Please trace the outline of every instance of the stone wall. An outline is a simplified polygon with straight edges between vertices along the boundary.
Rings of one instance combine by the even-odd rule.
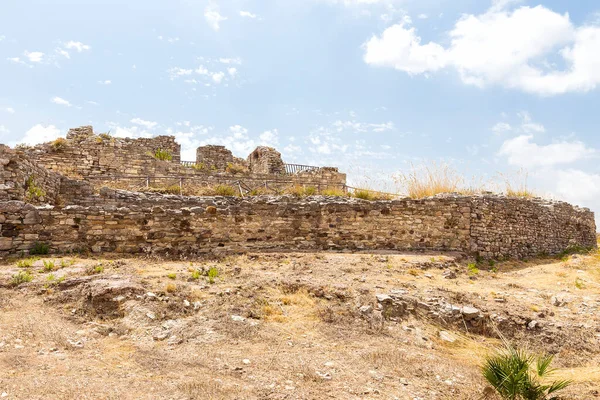
[[[29,250],[37,240],[50,244],[53,251],[90,250],[94,252],[147,253],[186,255],[217,251],[242,251],[268,249],[430,250],[467,252],[491,258],[504,257],[529,257],[542,253],[555,254],[573,245],[592,248],[596,243],[594,216],[592,212],[565,204],[490,196],[441,196],[422,200],[404,199],[372,202],[356,199],[316,196],[303,199],[264,196],[243,199],[230,197],[188,197],[152,195],[103,189],[100,195],[81,198],[74,204],[63,207],[34,207],[22,202],[5,202],[0,204],[0,221],[1,251],[5,254]]]
[[[83,198],[91,195],[93,191],[91,185],[85,182],[73,180],[48,170],[31,161],[22,151],[12,149],[0,144],[0,201],[17,200],[25,201],[32,204],[62,204],[71,203],[76,198]]]
[[[247,161],[250,171],[256,174],[281,174],[285,172],[285,166],[282,160],[280,153],[273,148],[264,146],[259,146],[248,156]]]
[[[570,246],[595,247],[596,243],[596,228],[593,213],[586,209],[580,209],[564,202],[554,202],[541,199],[522,200],[524,199],[491,196],[474,197],[471,206],[471,252],[478,254],[486,258],[492,258],[501,255],[506,255],[519,258],[540,254],[558,254]]]
[[[260,147],[260,155],[256,153],[254,170],[248,170],[246,160],[235,157],[224,146],[204,146],[197,149],[197,159],[201,164],[194,166],[185,166],[180,164],[180,147],[172,136],[161,136],[153,138],[128,139],[118,138],[103,134],[95,134],[91,126],[86,126],[70,130],[65,139],[39,145],[23,150],[28,158],[35,164],[69,177],[88,181],[97,188],[107,185],[116,185],[121,188],[131,190],[139,190],[146,186],[158,186],[165,187],[182,184],[201,186],[207,186],[217,184],[235,184],[242,179],[250,187],[260,186],[281,189],[294,185],[313,186],[320,190],[331,188],[341,190],[345,189],[346,175],[332,168],[323,168],[310,173],[288,175],[282,174],[284,167],[280,154],[274,149]],[[173,157],[171,161],[159,160],[154,157],[157,149],[168,150]],[[234,164],[235,169],[228,168],[229,164]]]
[[[234,163],[234,158],[232,152],[223,146],[209,145],[205,146],[197,147],[196,158],[196,163],[202,165],[210,170],[225,171],[228,165]]]
[[[24,150],[28,157],[37,164],[53,171],[72,177],[84,178],[97,176],[132,175],[144,175],[164,173],[171,170],[173,166],[180,167],[180,147],[171,136],[160,136],[152,138],[144,138],[134,139],[113,137],[107,134],[94,134],[91,126],[70,129],[65,139],[38,145],[32,148]],[[158,149],[171,153],[172,161],[157,160],[154,155]]]

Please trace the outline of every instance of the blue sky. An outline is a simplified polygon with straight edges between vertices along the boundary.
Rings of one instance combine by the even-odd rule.
[[[275,145],[288,162],[340,166],[354,183],[391,190],[392,174],[432,161],[447,162],[469,175],[494,176],[498,171],[509,175],[526,169],[530,187],[541,193],[600,210],[600,112],[600,4],[594,1],[426,0],[144,0],[111,1],[69,0],[5,0],[0,7],[0,142],[11,144],[46,141],[65,134],[69,127],[90,124],[98,131],[123,136],[175,135],[183,146],[183,159],[191,159],[198,144],[225,144],[243,158],[258,144]]]

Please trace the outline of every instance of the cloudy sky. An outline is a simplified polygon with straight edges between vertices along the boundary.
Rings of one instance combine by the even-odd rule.
[[[600,210],[600,3],[591,0],[223,0],[3,0],[0,9],[0,142],[11,144],[44,142],[65,134],[69,127],[90,124],[98,131],[120,136],[176,135],[183,147],[183,158],[193,160],[196,146],[209,143],[226,145],[243,158],[258,144],[276,145],[286,161],[314,165],[338,165],[350,172],[352,181],[386,189],[393,173],[436,160],[450,163],[467,174],[488,176],[526,170],[530,187],[542,193]]]

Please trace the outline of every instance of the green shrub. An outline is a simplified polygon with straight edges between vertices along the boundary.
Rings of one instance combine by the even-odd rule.
[[[44,266],[43,271],[48,272],[53,271],[55,268],[55,264],[53,261],[49,260],[44,260],[43,263]]]
[[[553,359],[552,355],[535,356],[528,354],[523,350],[515,349],[506,344],[506,348],[493,355],[487,357],[482,367],[482,373],[484,377],[503,399],[512,400],[556,400],[560,398],[550,395],[567,387],[572,382],[567,380],[554,381],[550,385],[541,383],[546,382],[554,370],[549,367]]]
[[[193,270],[191,274],[191,278],[194,280],[198,280],[200,278],[201,274],[201,272],[197,270]]]
[[[170,279],[175,280],[177,278],[177,274],[175,273],[170,273],[166,276]]]
[[[155,151],[154,156],[156,159],[164,161],[172,161],[172,155],[170,151],[162,149],[161,150],[160,148]]]
[[[218,269],[215,267],[211,267],[207,272],[207,278],[208,276],[209,283],[213,284],[215,281],[215,277],[216,279],[219,275]]]
[[[467,267],[468,273],[469,275],[474,276],[472,275],[476,275],[479,273],[479,269],[477,267],[475,263],[469,263]]]
[[[22,283],[31,282],[33,279],[33,275],[27,271],[19,271],[18,273],[12,276],[11,284],[14,286],[18,286],[22,284]]]
[[[46,243],[40,242],[35,242],[31,250],[28,252],[32,255],[45,255],[49,253],[49,247]]]
[[[38,258],[36,257],[30,257],[30,258],[19,260],[16,265],[19,268],[28,268],[32,267],[34,262],[38,260]]]
[[[192,168],[199,171],[201,170],[205,170],[206,169],[206,165],[203,163],[195,163],[197,164],[193,164],[191,168]]]
[[[25,194],[26,200],[32,201],[36,201],[41,199],[47,194],[42,188],[38,186],[33,175],[29,176],[26,182],[26,192]]]
[[[226,185],[217,185],[212,189],[214,189],[215,195],[222,196],[235,196],[237,195],[237,191],[232,186]]]

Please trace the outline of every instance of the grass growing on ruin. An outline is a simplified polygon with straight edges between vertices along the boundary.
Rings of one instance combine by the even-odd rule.
[[[228,163],[226,168],[226,172],[233,174],[238,174],[247,172],[247,168],[243,165],[235,163]]]
[[[30,250],[29,253],[31,255],[47,255],[49,252],[49,248],[48,244],[41,242],[36,242]]]
[[[297,185],[292,187],[285,190],[285,194],[289,194],[298,197],[303,197],[316,195],[317,191],[316,187],[312,186],[303,186]]]
[[[214,194],[218,196],[236,196],[238,193],[234,187],[227,185],[217,185],[213,187]]]
[[[11,284],[14,286],[18,286],[24,283],[30,282],[33,280],[33,276],[30,272],[26,271],[19,271],[18,273],[12,276]]]
[[[36,201],[42,199],[47,193],[40,187],[37,184],[34,175],[29,176],[26,182],[26,191],[25,196],[27,201]]]
[[[58,138],[52,142],[51,143],[51,147],[54,152],[58,152],[62,151],[66,148],[67,144],[67,140],[64,138]]]
[[[160,148],[155,151],[154,156],[156,159],[164,161],[172,161],[173,158],[171,152],[167,150],[161,149]]]
[[[535,193],[528,187],[528,175],[526,171],[520,170],[513,174],[505,174],[499,173],[492,179],[485,180],[480,177],[472,177],[468,179],[456,169],[449,164],[434,162],[417,166],[411,164],[410,171],[402,172],[393,177],[400,193],[405,194],[412,198],[417,199],[448,193],[454,193],[464,195],[472,195],[486,192],[501,193],[509,197],[527,198],[536,197]]]

